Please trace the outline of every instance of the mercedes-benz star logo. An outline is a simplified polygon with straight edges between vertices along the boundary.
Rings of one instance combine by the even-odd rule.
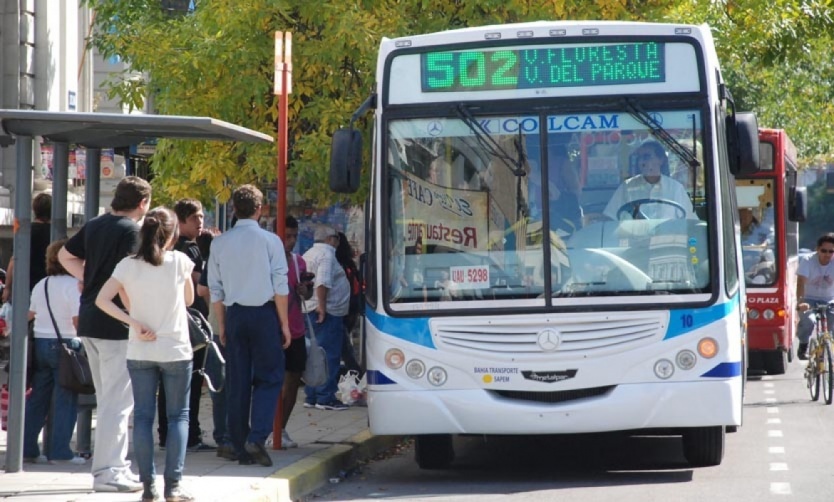
[[[537,343],[542,350],[546,352],[552,352],[558,349],[562,341],[561,334],[557,331],[553,329],[545,329],[540,331],[537,338]]]
[[[442,124],[438,121],[431,121],[427,127],[427,131],[429,135],[434,136],[439,135],[442,131]]]

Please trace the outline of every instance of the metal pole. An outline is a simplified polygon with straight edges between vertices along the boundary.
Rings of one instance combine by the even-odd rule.
[[[85,223],[98,215],[99,207],[100,179],[100,168],[101,148],[87,148],[86,155],[86,170],[85,215]],[[76,434],[76,449],[78,454],[87,458],[91,456],[92,448],[92,410],[97,404],[95,395],[79,395],[78,400]]]
[[[278,130],[276,191],[277,195],[276,216],[276,233],[284,236],[286,214],[288,146],[288,98],[291,91],[291,78],[292,68],[291,59],[292,37],[291,32],[275,32],[275,46],[276,52],[274,94],[278,95]]]
[[[85,223],[98,215],[99,209],[100,187],[100,164],[101,148],[87,148],[86,157],[86,161],[87,165],[86,170],[85,210]]]
[[[67,199],[68,177],[68,161],[69,151],[67,142],[54,142],[52,193],[52,215],[50,240],[53,241],[67,237]]]
[[[14,227],[15,285],[12,292],[13,318],[12,333],[9,380],[9,397],[6,472],[13,473],[21,470],[23,454],[23,433],[26,383],[25,378],[26,371],[28,323],[26,322],[29,306],[31,227],[32,140],[28,135],[16,138],[16,155],[17,159],[14,212],[15,218]]]

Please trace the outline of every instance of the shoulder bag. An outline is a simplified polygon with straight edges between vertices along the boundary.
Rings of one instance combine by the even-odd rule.
[[[309,348],[307,352],[307,357],[304,370],[302,374],[302,379],[306,385],[314,387],[323,385],[327,382],[328,376],[328,369],[326,353],[323,347],[318,344],[313,326],[307,314],[302,311],[302,315],[305,320],[306,330],[306,334],[309,341]],[[296,254],[292,254],[298,284],[300,283],[299,266]],[[293,291],[300,306],[304,305],[302,298],[298,295],[297,291]]]
[[[199,365],[192,370],[203,377],[210,391],[216,393],[221,392],[224,386],[225,376],[225,360],[219,348],[213,340],[214,334],[210,323],[201,312],[191,307],[187,307],[190,340],[194,352],[206,347]],[[210,357],[217,360],[208,365]]]
[[[212,331],[209,323],[199,310],[186,306],[190,343],[193,351],[201,350],[211,341]]]
[[[95,390],[93,382],[92,375],[88,360],[85,354],[70,347],[65,344],[52,311],[49,298],[48,285],[49,277],[44,284],[44,291],[49,314],[59,342],[59,352],[58,385],[78,394],[94,394]]]

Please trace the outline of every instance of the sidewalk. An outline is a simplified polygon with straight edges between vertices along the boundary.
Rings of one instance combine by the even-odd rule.
[[[268,448],[274,463],[273,467],[245,466],[217,457],[214,451],[187,454],[183,484],[200,502],[213,501],[268,501],[289,502],[311,492],[356,464],[393,445],[398,438],[390,436],[372,436],[367,429],[367,408],[353,407],[343,411],[327,411],[303,408],[303,391],[286,430],[300,447],[288,450],[275,450]],[[24,464],[22,472],[10,473],[0,470],[0,500],[59,502],[80,501],[136,502],[142,493],[92,493],[92,478],[89,465],[58,465]],[[200,412],[200,420],[206,442],[211,444],[211,399],[204,389]],[[157,483],[161,490],[163,483],[161,473],[164,467],[164,450],[156,453]],[[7,445],[6,431],[0,431],[0,453],[4,470]],[[138,473],[135,463],[132,470]]]

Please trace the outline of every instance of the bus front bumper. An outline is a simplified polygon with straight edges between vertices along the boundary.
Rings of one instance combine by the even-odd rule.
[[[376,391],[369,394],[369,417],[371,433],[381,435],[435,434],[553,434],[586,433],[642,429],[741,425],[742,404],[740,378],[720,381],[637,384],[620,385],[604,395],[555,404],[516,400],[502,397],[483,389],[462,390],[402,391]]]

